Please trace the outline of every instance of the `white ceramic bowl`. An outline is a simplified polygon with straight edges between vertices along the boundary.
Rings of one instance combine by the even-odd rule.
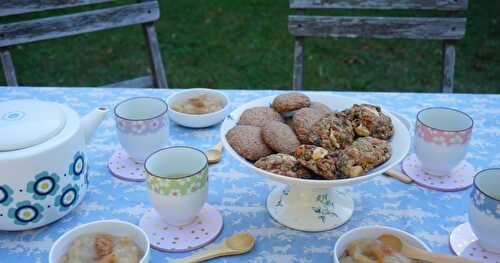
[[[202,128],[212,126],[222,121],[229,113],[230,108],[229,107],[230,102],[228,97],[224,93],[220,91],[210,89],[198,88],[190,89],[179,92],[172,95],[167,99],[167,103],[169,106],[168,114],[171,120],[178,124],[182,126],[193,128]],[[189,114],[184,113],[173,110],[172,106],[175,101],[179,100],[183,100],[197,96],[203,94],[210,94],[214,95],[218,97],[223,100],[224,105],[223,109],[218,111],[206,114],[199,115]]]
[[[304,179],[288,177],[266,171],[258,168],[238,154],[229,144],[225,137],[226,133],[237,124],[240,116],[246,109],[258,106],[270,106],[275,96],[268,96],[245,104],[237,108],[226,118],[221,127],[221,139],[225,148],[235,159],[246,165],[254,171],[267,177],[272,180],[286,184],[288,187],[278,187],[271,192],[267,200],[267,208],[273,218],[280,223],[291,228],[304,231],[323,231],[335,228],[346,222],[352,215],[354,208],[353,200],[349,196],[335,192],[332,188],[366,181],[388,170],[401,162],[409,151],[411,142],[409,130],[396,116],[382,108],[383,113],[391,118],[395,130],[394,135],[389,142],[392,149],[392,157],[381,165],[369,171],[363,176],[354,178],[335,180],[320,180]],[[362,104],[368,102],[352,98],[330,94],[318,93],[306,93],[311,99],[325,104],[333,110],[340,111],[350,107],[354,104]]]
[[[150,254],[150,242],[145,232],[137,226],[127,222],[115,220],[102,220],[81,225],[67,232],[58,238],[53,245],[49,253],[49,263],[57,263],[61,257],[65,254],[71,245],[75,238],[84,234],[101,233],[110,234],[116,236],[128,237],[134,240],[139,247],[143,250],[145,254],[139,263],[145,263],[149,262]]]
[[[429,251],[431,251],[429,247],[425,243],[415,236],[411,234],[398,229],[382,226],[369,226],[363,227],[356,228],[347,232],[340,236],[336,243],[334,247],[334,252],[333,259],[335,263],[339,263],[339,258],[344,252],[347,246],[353,241],[363,239],[375,239],[384,234],[391,234],[398,237],[403,240],[416,247]]]

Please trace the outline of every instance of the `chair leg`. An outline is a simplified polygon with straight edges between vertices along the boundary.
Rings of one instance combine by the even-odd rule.
[[[293,77],[293,89],[296,90],[302,90],[303,86],[303,50],[304,38],[302,37],[296,37],[294,51],[294,56]]]
[[[143,28],[147,45],[148,47],[150,58],[150,62],[153,75],[154,83],[155,87],[160,88],[168,88],[166,73],[165,67],[161,56],[159,43],[154,25],[152,22],[142,24]]]
[[[451,40],[444,40],[443,43],[443,57],[442,76],[442,80],[441,85],[443,93],[453,93],[454,70],[455,64],[455,57],[456,53],[455,48],[455,41]]]
[[[6,49],[8,48],[0,48],[0,55],[4,73],[5,74],[5,78],[8,86],[18,86],[15,69],[10,52]]]

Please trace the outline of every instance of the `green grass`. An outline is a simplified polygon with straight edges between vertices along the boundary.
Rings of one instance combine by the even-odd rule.
[[[157,25],[163,58],[168,70],[169,85],[173,87],[243,88],[248,89],[260,88],[285,89],[290,88],[292,77],[293,39],[287,30],[287,16],[290,12],[287,0],[161,0],[161,18]],[[441,41],[308,38],[305,43],[305,84],[306,89],[325,90],[400,91],[436,92],[440,90],[441,66]],[[11,47],[19,81],[22,85],[59,86],[96,86],[141,76],[147,73],[149,64],[141,27],[129,27]],[[475,0],[470,2],[466,37],[458,42],[455,81],[455,92],[467,92],[500,93],[500,1]],[[3,19],[7,21],[57,14],[75,10],[67,10]],[[2,75],[0,83],[5,83]]]

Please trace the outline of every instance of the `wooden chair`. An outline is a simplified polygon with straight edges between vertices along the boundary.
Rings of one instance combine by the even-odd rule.
[[[460,11],[466,11],[469,0],[401,0],[397,1],[391,0],[290,0],[290,8],[294,10],[295,14],[288,17],[288,30],[295,38],[293,78],[293,89],[298,90],[303,88],[303,61],[304,37],[346,37],[355,38],[359,37],[378,38],[435,39],[443,41],[443,59],[441,88],[443,92],[453,92],[453,85],[455,58],[455,41],[464,37],[466,26],[466,17],[460,15]],[[304,9],[345,9],[404,10],[434,10],[446,12],[446,17],[378,17],[348,16],[312,16],[304,15]]]
[[[148,76],[132,80],[109,85],[116,86],[132,85],[136,86],[154,86],[158,88],[168,88],[166,75],[154,23],[160,16],[159,5],[156,0],[144,0],[137,3],[116,6],[88,11],[79,12],[70,14],[16,22],[0,24],[0,55],[6,80],[9,86],[18,86],[14,65],[8,48],[15,45],[85,33],[138,24],[142,24],[146,43],[148,48],[152,72],[152,77]],[[99,3],[112,2],[114,0],[0,0],[0,17],[35,12],[95,4]]]

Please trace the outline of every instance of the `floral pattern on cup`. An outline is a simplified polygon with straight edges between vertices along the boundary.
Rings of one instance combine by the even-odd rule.
[[[50,173],[45,171],[36,175],[34,181],[30,181],[27,185],[27,192],[32,194],[33,199],[37,200],[41,200],[46,199],[48,195],[52,196],[55,195],[59,187],[58,183],[60,179],[58,175],[54,173]]]
[[[7,185],[0,185],[0,205],[7,206],[13,201],[13,196],[12,198],[14,191]]]
[[[500,201],[494,199],[488,196],[487,196],[477,189],[472,190],[472,197],[474,206],[480,211],[485,213],[487,216],[491,216],[497,219],[500,219]]]
[[[116,124],[118,129],[125,134],[142,135],[159,132],[158,131],[166,125],[165,119],[165,115],[164,114],[156,118],[145,120],[131,120],[123,119],[119,117],[116,117]]]
[[[471,137],[472,128],[467,129],[463,131],[453,132],[436,129],[426,126],[419,121],[417,121],[416,126],[416,132],[417,136],[423,139],[427,142],[440,145],[444,145],[448,146],[455,145],[464,145],[468,143]]]
[[[75,184],[76,185],[67,184],[62,190],[60,194],[55,198],[54,205],[59,208],[59,212],[65,211],[69,209],[76,203],[79,197],[79,192],[80,188]]]
[[[73,157],[73,162],[69,165],[68,172],[69,175],[72,175],[74,180],[78,180],[84,171],[86,166],[85,157],[83,153],[81,152],[77,152]]]
[[[173,179],[163,178],[151,175],[148,173],[148,177],[146,183],[147,187],[151,190],[162,195],[171,196],[183,196],[192,193],[196,192],[201,189],[207,184],[208,180],[208,167],[205,167],[201,172],[195,175],[190,176],[186,178]]]
[[[13,207],[8,210],[8,217],[14,220],[14,223],[18,225],[26,225],[31,223],[35,223],[39,222],[42,218],[44,209],[42,205],[38,204],[33,204],[27,200],[26,201],[22,201],[16,204],[16,207]]]

